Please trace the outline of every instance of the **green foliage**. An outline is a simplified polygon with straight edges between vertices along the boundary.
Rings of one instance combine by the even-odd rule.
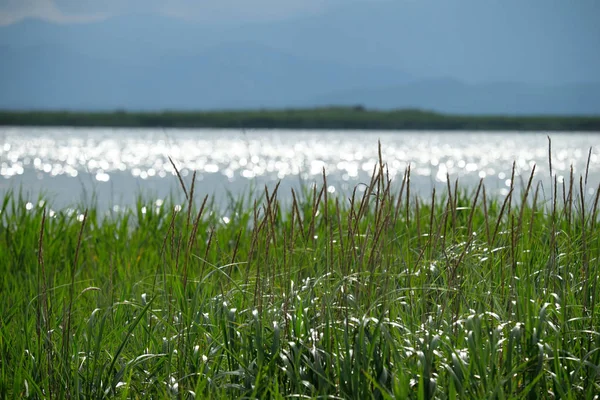
[[[188,202],[182,205],[140,202],[134,209],[102,218],[96,209],[50,213],[44,202],[28,207],[16,193],[4,197],[0,214],[0,398],[64,398],[315,398],[436,399],[591,398],[600,391],[600,346],[598,288],[600,237],[596,199],[584,199],[585,185],[572,181],[544,202],[541,187],[530,182],[520,200],[512,193],[505,199],[488,199],[483,186],[472,192],[456,190],[449,183],[447,192],[424,199],[411,197],[408,170],[399,191],[393,193],[382,162],[366,190],[346,199],[329,197],[324,185],[293,194],[292,206],[283,209],[277,200],[277,187],[267,191],[254,206],[251,198],[231,199],[225,223],[207,197],[196,207],[194,188],[187,188]]]
[[[175,111],[155,112],[127,112],[123,111],[107,112],[30,111],[25,112],[9,111],[0,111],[0,125],[49,126],[88,126],[133,127],[197,128],[278,128],[311,129],[367,129],[398,130],[424,129],[441,130],[507,130],[586,131],[600,131],[600,116],[472,116],[450,115],[413,109],[384,111],[370,110],[358,107],[337,107],[306,109],[240,111],[179,112]]]

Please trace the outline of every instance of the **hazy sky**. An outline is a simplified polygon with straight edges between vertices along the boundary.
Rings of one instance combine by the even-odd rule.
[[[64,23],[83,22],[119,15],[138,13],[166,15],[188,19],[202,21],[212,20],[216,22],[236,20],[241,21],[251,21],[272,20],[301,15],[305,13],[321,12],[339,4],[342,0],[186,0],[35,0],[0,0],[0,24],[10,24],[29,17],[39,18],[51,21]],[[345,4],[357,0],[344,0]],[[363,1],[378,1],[376,0],[359,0]]]
[[[239,22],[270,21],[301,16],[305,14],[318,14],[334,10],[341,5],[347,6],[353,3],[386,3],[395,7],[403,3],[407,7],[414,5],[424,6],[431,9],[448,9],[453,3],[492,10],[500,8],[509,9],[521,8],[525,9],[538,8],[541,19],[548,15],[553,15],[559,18],[563,15],[574,25],[573,16],[579,19],[600,21],[600,0],[421,0],[236,0],[0,0],[0,25],[6,25],[31,17],[61,23],[87,22],[114,16],[133,14],[151,14],[169,16],[196,21],[220,23],[225,22]],[[532,25],[540,22],[532,19]]]
[[[0,24],[5,33],[0,39],[0,45],[24,49],[28,46],[51,45],[93,57],[116,59],[146,59],[153,54],[161,54],[197,56],[205,50],[234,43],[247,42],[271,48],[301,60],[333,63],[338,65],[394,68],[420,78],[447,77],[473,83],[506,81],[557,84],[568,82],[600,82],[600,0],[0,0]],[[62,24],[57,25],[16,23],[28,17]],[[103,23],[85,23],[106,19]],[[143,47],[145,42],[151,42],[153,46]]]

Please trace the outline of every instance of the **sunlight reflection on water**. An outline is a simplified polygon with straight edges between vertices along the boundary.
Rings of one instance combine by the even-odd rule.
[[[1,127],[0,133],[0,194],[21,188],[33,197],[43,193],[50,194],[54,205],[59,207],[90,199],[93,192],[100,205],[131,204],[137,194],[141,192],[161,199],[178,190],[173,168],[167,157],[172,158],[184,177],[189,181],[193,172],[197,172],[198,188],[204,194],[242,193],[252,186],[272,185],[281,180],[283,189],[304,183],[321,182],[323,167],[327,173],[329,193],[348,192],[361,182],[367,182],[378,159],[377,141],[381,140],[383,161],[387,163],[390,177],[399,181],[407,166],[411,165],[411,187],[422,196],[429,196],[433,187],[445,188],[447,176],[474,187],[482,177],[490,194],[505,195],[508,191],[513,160],[520,180],[527,180],[535,164],[537,180],[549,181],[548,144],[545,133],[486,132],[360,131],[216,130],[206,129],[186,130],[136,129],[40,128]],[[599,136],[595,133],[552,133],[553,169],[559,181],[568,178],[572,164],[576,176],[585,172],[589,148],[595,145]],[[600,158],[593,147],[589,169],[588,194],[593,194],[600,180]],[[290,192],[283,190],[280,197]]]

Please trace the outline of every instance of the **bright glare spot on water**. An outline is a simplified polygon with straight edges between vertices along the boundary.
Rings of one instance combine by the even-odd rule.
[[[215,173],[219,171],[219,166],[215,164],[207,164],[204,168],[205,171],[209,173]]]
[[[33,207],[33,203],[29,202],[27,202],[25,207],[27,211],[28,210],[31,210]]]
[[[108,182],[110,178],[110,176],[102,171],[100,171],[95,175],[95,179],[100,182]]]

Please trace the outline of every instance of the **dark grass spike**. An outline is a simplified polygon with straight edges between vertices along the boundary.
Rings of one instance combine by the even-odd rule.
[[[600,183],[596,189],[596,195],[593,204],[592,211],[590,216],[591,222],[591,231],[593,231],[594,230],[597,218],[597,207],[600,200]]]
[[[545,269],[547,270],[546,277],[546,281],[549,281],[551,275],[555,272],[556,268],[556,258],[557,254],[556,243],[556,236],[557,210],[557,185],[557,177],[555,174],[554,181],[552,186],[553,190],[554,188],[552,197],[553,199],[551,207],[552,207],[550,217],[550,248],[549,267]],[[556,284],[557,286],[556,280],[553,280],[554,284],[553,289],[553,293],[557,291]]]
[[[447,171],[446,178],[448,197],[448,203],[447,208],[450,213],[451,211],[451,225],[452,229],[454,229],[455,223],[455,215],[453,211],[452,213],[452,208],[454,204],[453,194],[452,189],[450,177],[448,172]]]
[[[181,236],[176,239],[175,240],[176,244],[175,255],[175,267],[176,271],[179,271],[179,263],[183,238],[182,236]]]
[[[448,212],[449,203],[447,200],[445,206],[440,206],[440,210],[442,211],[441,219],[437,225],[437,229],[435,234],[434,249],[441,248],[444,252],[445,240],[445,234],[448,222],[449,210]]]
[[[356,241],[355,236],[357,233],[357,225],[356,221],[358,217],[355,212],[356,197],[356,193],[357,187],[355,186],[353,190],[352,195],[349,201],[349,210],[347,220],[348,227],[347,228],[347,238],[349,243],[349,247],[352,251],[352,259],[355,260],[357,259],[356,248]],[[348,255],[350,257],[350,251]]]
[[[428,257],[431,258],[431,252],[435,250],[435,241],[433,242],[434,246],[432,250],[431,245],[433,238],[433,234],[435,214],[436,198],[436,191],[435,186],[432,190],[431,204],[429,223],[428,241],[429,253]]]
[[[386,223],[391,224],[393,216],[392,213],[393,209],[394,199],[392,193],[392,181],[389,176],[389,168],[387,164],[385,165],[386,171],[385,176],[384,187],[383,202],[386,208],[386,214],[387,212],[386,218],[388,222]]]
[[[269,219],[269,226],[270,228],[267,233],[267,237],[265,243],[265,260],[269,263],[269,252],[271,248],[271,242],[273,245],[273,247],[277,248],[276,219],[278,212],[278,206],[277,195],[280,182],[278,182],[273,191],[272,195],[269,197],[267,188],[265,186],[265,191],[267,198],[267,207],[266,214]],[[271,270],[272,274],[271,275],[272,283],[275,284],[277,262],[271,262],[272,267]]]
[[[392,226],[396,226],[400,210],[401,210],[401,203],[403,198],[403,194],[407,180],[408,168],[406,168],[404,172],[403,177],[401,184],[400,191],[399,191],[395,209],[394,217],[392,222]]]
[[[389,221],[389,215],[384,215],[386,204],[389,204],[388,200],[390,192],[389,186],[390,184],[389,180],[386,179],[384,175],[384,170],[380,170],[381,180],[381,190],[383,193],[378,194],[378,199],[377,201],[379,205],[377,209],[377,213],[376,217],[375,226],[378,227],[381,225],[383,230],[387,225],[387,221]]]
[[[382,233],[387,226],[389,219],[389,214],[383,217],[382,213],[384,208],[383,204],[379,207],[379,211],[374,227],[374,231],[375,233],[372,241],[371,252],[369,258],[368,264],[370,269],[372,275],[374,271],[374,264],[376,251],[376,247],[380,244],[380,238]],[[381,202],[384,203],[385,195],[381,197]]]
[[[513,189],[511,188],[508,194],[505,198],[499,214],[497,218],[497,219],[493,235],[492,236],[492,244],[494,244],[502,219],[505,210],[509,201]]]
[[[456,279],[458,267],[462,264],[463,259],[467,253],[475,236],[472,230],[472,220],[480,191],[483,184],[483,180],[481,178],[472,204],[467,226],[468,238],[466,243],[457,260],[452,263],[451,268],[451,273],[450,278],[448,283],[450,288],[454,286],[454,280]]]
[[[380,222],[381,212],[385,202],[386,189],[385,180],[385,170],[381,152],[381,144],[382,143],[378,142],[378,157],[379,167],[377,172],[376,193],[376,200],[375,213],[376,217],[375,226],[378,226],[379,220]]]
[[[159,270],[162,265],[162,274],[163,282],[166,282],[167,270],[166,248],[169,237],[171,234],[171,254],[173,251],[174,232],[175,226],[175,221],[177,213],[175,206],[172,208],[170,222],[164,237],[159,255],[162,263],[157,263],[156,268],[156,272],[154,275],[152,286],[153,292],[156,287],[157,280],[159,275]]]
[[[358,214],[355,220],[355,231],[360,232],[359,226],[361,219],[366,218],[371,196],[375,187],[377,172],[377,165],[375,165],[372,174],[370,182],[362,197]],[[371,226],[367,223],[362,242],[359,240],[360,249],[357,261],[357,275],[361,275],[363,271],[364,261],[369,240],[371,233]],[[360,292],[360,285],[356,284],[355,296],[358,300],[361,293]]]
[[[254,289],[253,308],[258,310],[259,315],[262,315],[262,296],[261,291],[262,287],[261,262],[257,262],[256,265],[255,282]],[[267,262],[267,259],[264,260]],[[268,241],[268,235],[267,238]]]
[[[208,260],[208,254],[210,250],[210,248],[212,244],[214,233],[214,227],[211,226],[209,233],[208,239],[206,245],[205,252],[204,250],[203,260],[207,260]],[[200,280],[204,279],[204,274],[206,263],[206,261],[202,262],[202,267],[200,273]]]
[[[509,193],[507,196],[509,199],[508,206],[507,215],[511,215],[512,207],[512,199],[514,192],[515,182],[516,162],[517,161],[513,161],[511,175]]]
[[[452,210],[454,214],[454,219],[455,223],[457,221],[456,214],[458,210],[459,189],[459,178],[457,177],[454,182],[454,190],[453,205]],[[456,229],[456,225],[452,228]]]
[[[193,207],[194,193],[196,177],[196,173],[195,169],[192,176],[192,180],[189,195],[188,204],[187,217],[186,224],[186,228],[189,233],[189,227],[191,219],[191,214]]]
[[[531,172],[527,185],[524,192],[522,196],[521,206],[520,209],[518,222],[517,227],[518,232],[521,232],[522,228],[522,223],[524,212],[527,206],[527,200],[532,183],[535,172],[536,166],[534,165]]]
[[[563,178],[562,185],[562,198],[563,202],[562,209],[562,213],[565,217],[566,216],[567,210],[567,205],[568,201],[567,196],[567,191],[565,181]]]
[[[573,200],[574,193],[573,189],[574,183],[574,171],[573,164],[570,165],[569,185],[569,189],[567,198],[568,202],[567,211],[567,222],[569,227],[571,227]]]
[[[75,278],[75,274],[78,263],[79,255],[81,247],[83,235],[88,215],[88,210],[86,209],[84,213],[77,241],[74,259],[71,268],[71,279],[69,287],[69,291],[68,306],[65,311],[66,313],[66,327],[63,331],[63,356],[65,365],[70,365],[69,355],[69,351],[72,323],[72,311],[74,294]],[[67,397],[70,397],[70,381],[68,378],[65,382],[65,386]]]
[[[182,274],[183,278],[183,290],[185,294],[187,286],[188,276],[187,277],[189,262],[191,257],[190,250],[191,250],[189,245],[190,241],[193,236],[193,232],[190,232],[191,215],[193,207],[194,195],[195,184],[196,178],[196,171],[194,171],[192,176],[192,180],[190,189],[187,209],[186,222],[185,234],[190,235],[188,238],[188,244],[185,249],[185,256]],[[183,243],[183,238],[180,238],[179,243],[180,247]],[[178,256],[180,250],[178,248]]]
[[[438,229],[438,234],[441,239],[440,245],[443,252],[445,252],[448,228],[452,229],[453,224],[452,219],[453,215],[452,208],[452,190],[448,179],[447,183],[448,197],[446,201],[445,209],[443,213],[444,218],[444,223],[440,225],[440,229]]]
[[[174,230],[175,219],[177,212],[174,206],[172,209],[170,222],[166,233],[164,237],[160,253],[162,258],[164,259],[164,257],[166,249],[167,242],[170,235]]]
[[[588,314],[589,288],[589,258],[587,246],[586,228],[585,205],[585,195],[583,177],[580,176],[579,188],[580,190],[580,203],[581,211],[580,209],[581,225],[581,247],[582,267],[584,272],[583,291],[583,310],[584,314]]]
[[[48,334],[51,330],[49,310],[48,294],[47,281],[47,277],[44,260],[44,235],[46,220],[46,207],[43,211],[38,242],[38,288],[39,298],[36,309],[37,323],[38,349],[38,354],[46,354],[46,369],[50,383],[52,384],[53,370],[52,353],[47,347],[49,343]],[[51,396],[52,392],[47,394]]]
[[[552,158],[552,148],[551,139],[549,135],[547,136],[548,142],[548,151],[549,169],[550,175],[551,193],[551,197],[553,194],[552,187],[554,182],[553,177]]]
[[[346,251],[344,238],[342,224],[341,214],[340,209],[339,198],[336,197],[335,203],[336,211],[336,218],[338,226],[338,230],[340,254],[338,258],[340,271],[345,275],[347,275],[348,271],[343,269],[346,263],[345,260]]]
[[[289,240],[285,230],[283,230],[283,250],[284,248],[283,257],[283,264],[284,268],[285,284],[281,286],[282,292],[283,302],[282,309],[283,315],[288,316],[289,305],[291,297],[291,293],[287,292],[286,296],[286,291],[288,290],[291,280],[291,268],[288,262],[288,244],[292,249],[292,245],[288,243]],[[289,342],[290,337],[289,326],[289,319],[284,317],[283,322],[283,330],[284,336]],[[292,223],[292,231],[293,229],[293,221]],[[292,213],[292,219],[293,217],[293,211]]]
[[[596,220],[597,207],[600,199],[600,183],[596,190],[596,194],[590,218],[591,217],[590,232],[594,232]],[[590,309],[595,310],[598,306],[598,301],[597,297],[598,291],[598,279],[592,279],[592,288],[591,290],[592,294],[590,304]],[[589,332],[597,332],[597,326],[598,328],[597,319],[599,314],[595,312],[592,312],[590,318]],[[595,262],[595,271],[589,275],[591,276],[598,276],[599,262]],[[592,348],[592,341],[588,341],[588,354],[591,354]],[[600,360],[600,357],[596,351],[596,360],[594,363],[596,366]]]
[[[469,236],[473,236],[473,231],[472,227],[473,217],[474,216],[478,200],[483,184],[483,178],[480,179],[472,204],[467,225],[467,232]]]
[[[287,241],[287,244],[289,247],[290,252],[293,249],[295,241],[295,233],[296,235],[295,227],[296,219],[295,206],[293,203],[290,212],[290,232],[289,237]],[[285,230],[282,231],[285,232]]]
[[[490,229],[489,222],[489,215],[487,201],[487,196],[485,186],[484,184],[482,188],[483,193],[482,194],[482,198],[484,217],[484,222],[486,234],[487,242],[490,247],[491,245]]]
[[[332,270],[333,266],[334,254],[334,249],[333,240],[334,242],[333,233],[333,224],[330,220],[329,213],[329,207],[328,194],[327,181],[325,169],[323,166],[323,184],[325,189],[324,194],[324,218],[326,227],[325,231],[328,237],[326,238],[327,244],[329,248],[328,255],[328,261],[326,261],[328,275]],[[327,252],[326,255],[327,258]]]
[[[312,206],[311,219],[309,227],[309,239],[312,244],[313,249],[316,245],[315,232],[315,222],[321,200],[323,196],[323,188],[322,186],[317,197],[317,193],[316,184],[313,187],[313,202]]]
[[[243,232],[242,228],[238,233],[236,237],[234,248],[230,259],[230,268],[228,272],[228,276],[232,276],[234,264],[236,263],[236,260],[239,247],[241,238],[243,233]],[[284,256],[285,258],[285,254],[284,252]]]
[[[169,155],[168,158],[175,171],[181,186],[184,192],[187,201],[188,197],[188,193],[186,187],[179,171],[175,165],[173,161]]]
[[[300,212],[298,203],[296,195],[294,190],[292,187],[291,191],[292,195],[292,207],[296,214],[301,236],[302,236],[303,242],[306,243],[307,238],[302,220],[302,216]],[[294,238],[292,238],[292,243],[294,243]]]
[[[366,212],[369,202],[370,202],[370,198],[373,193],[374,187],[376,180],[377,169],[377,165],[374,165],[369,185],[366,186],[366,190],[363,193],[360,204],[358,212],[356,218],[355,223],[358,223]],[[358,226],[355,227],[358,228]]]
[[[415,263],[416,266],[420,265],[421,262],[427,251],[428,260],[432,258],[432,251],[436,249],[437,237],[433,237],[434,218],[435,204],[435,187],[432,191],[431,206],[429,220],[429,225],[428,236],[424,246],[422,246],[420,250],[419,255]]]
[[[529,223],[529,232],[528,234],[530,243],[531,243],[533,231],[534,223],[534,219],[537,209],[537,204],[540,188],[542,186],[542,182],[541,181],[536,185],[536,189],[534,193],[533,202],[532,200],[531,217]]]
[[[261,227],[259,223],[259,214],[258,204],[256,200],[254,200],[253,213],[253,218],[251,238],[250,247],[248,254],[248,261],[246,271],[246,277],[249,274],[250,262],[253,259],[258,239],[258,234]]]
[[[407,168],[407,174],[406,195],[406,202],[405,206],[406,210],[405,209],[406,219],[406,226],[410,226],[410,179],[411,167],[410,162]]]
[[[187,286],[188,278],[188,264],[190,259],[193,254],[193,246],[196,241],[199,224],[205,208],[208,199],[208,195],[205,195],[204,199],[198,212],[193,222],[191,231],[189,234],[187,246],[186,245],[187,251],[186,260],[183,273],[183,288],[185,292]],[[193,183],[192,188],[190,196],[190,202],[187,219],[188,220],[187,224],[189,225],[189,223],[192,205],[191,205],[193,197]],[[195,179],[195,171],[194,173],[194,181]]]
[[[382,205],[382,181],[381,176],[384,170],[381,169],[377,169],[377,176],[375,184],[375,190],[373,194],[375,198],[375,208],[374,213],[375,217],[374,226],[377,227],[379,222],[379,219]]]
[[[588,176],[590,163],[591,159],[592,151],[592,147],[589,148],[589,149],[586,166],[585,175],[585,186],[587,189],[588,180]]]
[[[514,214],[508,214],[510,218],[510,222],[511,242],[509,255],[510,255],[511,266],[509,292],[511,293],[510,297],[514,299],[514,295],[516,292],[516,270],[517,266],[516,255],[516,247],[515,242],[516,238],[515,231],[515,221]],[[512,313],[513,306],[513,302],[508,302],[508,312]],[[517,320],[520,320],[519,308],[517,305],[515,313]],[[503,279],[503,285],[505,280]],[[504,268],[503,271],[504,274]]]
[[[416,232],[417,236],[416,239],[417,243],[417,247],[420,248],[421,246],[421,234],[422,230],[421,226],[420,205],[419,197],[415,196],[414,199],[415,214],[416,228]]]
[[[209,196],[205,195],[204,199],[192,225],[192,231],[189,237],[188,242],[188,252],[191,254],[192,249],[197,237],[197,233],[201,218],[205,209],[206,204]],[[232,263],[234,262],[233,260]]]
[[[275,230],[276,224],[275,217],[276,219],[278,204],[277,199],[277,195],[278,191],[281,181],[279,181],[276,185],[271,196],[269,196],[268,189],[265,185],[265,192],[267,199],[267,206],[266,213],[269,219],[270,227],[270,231],[272,235],[272,239],[275,247],[277,246],[276,239],[276,234]]]

